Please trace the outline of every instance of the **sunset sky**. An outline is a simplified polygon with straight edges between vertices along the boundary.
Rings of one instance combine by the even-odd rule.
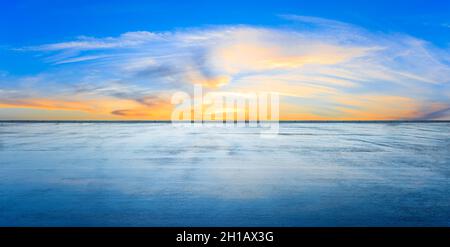
[[[238,1],[196,1],[186,2],[167,0],[163,1],[53,1],[2,1],[0,7],[0,120],[168,120],[174,106],[169,102],[173,93],[180,91],[191,93],[194,84],[202,84],[205,92],[276,92],[280,94],[280,115],[282,120],[386,120],[405,119],[450,120],[450,2],[438,1],[377,1],[373,5],[366,1],[275,1],[268,2]]]

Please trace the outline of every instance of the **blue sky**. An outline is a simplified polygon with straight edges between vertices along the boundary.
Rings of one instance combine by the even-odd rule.
[[[389,1],[384,0],[376,1],[354,0],[328,1],[324,0],[310,1],[297,0],[293,1],[203,1],[199,0],[187,1],[168,0],[162,1],[129,1],[105,0],[52,1],[48,0],[34,1],[2,1],[1,5],[0,26],[0,46],[4,48],[11,48],[69,40],[80,35],[100,37],[116,36],[126,32],[143,30],[152,31],[166,31],[180,28],[228,24],[249,24],[267,26],[286,25],[286,22],[277,16],[281,14],[291,14],[307,16],[314,16],[341,21],[358,25],[375,31],[406,33],[431,42],[442,47],[448,47],[450,43],[450,1],[405,0]],[[33,73],[40,70],[45,69],[45,65],[25,55],[3,49],[0,64],[0,69],[17,73]]]
[[[0,2],[0,93],[4,100],[0,105],[0,118],[47,118],[70,117],[73,110],[78,112],[74,118],[110,118],[108,112],[147,111],[134,103],[147,107],[164,103],[158,101],[175,90],[188,88],[182,82],[199,82],[225,90],[266,89],[276,85],[285,90],[285,107],[288,118],[328,118],[333,119],[376,118],[447,117],[449,106],[448,83],[450,35],[450,2],[446,1],[194,1],[185,2],[169,0],[159,1],[19,1]],[[370,105],[388,101],[405,109],[388,113],[390,106],[374,109]],[[252,58],[249,62],[237,55],[247,50]],[[79,94],[97,88],[96,95]],[[182,46],[194,38],[201,38],[193,44]],[[131,109],[122,109],[111,102],[125,105]],[[107,101],[89,103],[94,98],[104,100],[107,96]],[[178,75],[175,82],[165,74]],[[192,71],[180,71],[179,67],[189,67]],[[102,108],[100,116],[91,108]],[[356,67],[363,72],[353,76]],[[294,95],[286,95],[288,91],[298,92]],[[262,80],[257,85],[252,80]]]

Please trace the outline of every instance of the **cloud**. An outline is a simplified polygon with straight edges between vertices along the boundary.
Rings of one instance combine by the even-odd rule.
[[[80,36],[77,40],[73,41],[35,46],[24,48],[28,50],[43,51],[54,51],[75,50],[79,51],[90,50],[111,49],[118,48],[127,48],[139,46],[152,41],[159,40],[163,38],[163,34],[157,34],[149,32],[143,31],[138,32],[128,32],[123,34],[118,37],[94,38],[95,37]]]
[[[375,33],[347,23],[307,16],[282,15],[291,24],[281,27],[265,27],[245,25],[229,26],[213,26],[158,33],[143,31],[125,33],[117,37],[96,38],[82,36],[72,41],[40,45],[24,48],[28,52],[44,55],[44,61],[53,65],[52,70],[36,76],[32,83],[25,83],[24,78],[14,78],[16,91],[29,92],[21,96],[21,100],[46,97],[50,99],[57,97],[70,101],[75,99],[95,105],[91,99],[107,99],[113,107],[104,107],[102,114],[125,117],[144,117],[146,109],[165,109],[157,117],[170,111],[170,105],[165,104],[171,93],[178,90],[191,92],[192,84],[202,84],[206,91],[230,91],[234,92],[277,91],[282,95],[282,114],[285,118],[350,119],[410,119],[419,118],[434,119],[443,117],[442,110],[450,106],[450,68],[449,51],[435,47],[430,43],[404,34]],[[118,107],[117,102],[129,102],[123,107]],[[13,96],[4,94],[7,100]]]
[[[339,30],[353,30],[357,29],[357,27],[353,25],[347,23],[334,20],[317,17],[311,16],[305,16],[288,14],[284,14],[282,15],[278,15],[282,18],[288,20],[316,26],[327,27]]]
[[[0,100],[0,108],[33,108],[37,109],[56,110],[66,110],[92,112],[95,108],[91,105],[81,102],[50,99],[36,99],[32,98],[30,99],[16,99],[12,100],[8,99],[4,99]]]
[[[93,55],[88,55],[86,56],[82,56],[71,58],[70,58],[63,60],[56,61],[55,64],[61,64],[74,63],[87,61],[100,59],[103,58],[107,57],[109,56]]]
[[[33,109],[51,111],[61,111],[72,112],[74,116],[78,116],[81,111],[96,119],[100,116],[104,117],[110,115],[110,117],[118,116],[122,119],[164,119],[170,114],[172,107],[169,100],[166,95],[155,93],[154,94],[139,98],[129,98],[125,97],[121,98],[117,97],[99,96],[100,94],[95,95],[95,97],[90,97],[93,95],[85,94],[72,95],[72,99],[50,98],[26,98],[20,99],[14,98],[8,99],[0,98],[0,108],[27,109]],[[67,113],[63,116],[68,117]]]
[[[436,104],[431,107],[431,110],[425,111],[427,112],[422,115],[417,116],[416,119],[421,120],[433,119],[436,120],[449,120],[450,118],[450,105],[448,104]]]

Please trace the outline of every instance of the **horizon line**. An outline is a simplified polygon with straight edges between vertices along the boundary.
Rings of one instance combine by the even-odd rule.
[[[447,122],[450,123],[450,120],[285,120],[273,121],[268,120],[264,121],[257,121],[257,123],[262,122],[269,122],[292,123],[443,123]],[[0,120],[0,123],[171,123],[174,121],[168,120]],[[225,123],[225,121],[203,121],[200,123],[218,123],[222,122]],[[201,122],[187,121],[175,121],[178,123],[199,123]],[[249,121],[245,121],[245,123],[249,123]],[[234,123],[238,123],[235,120]],[[232,121],[229,122],[232,123]]]

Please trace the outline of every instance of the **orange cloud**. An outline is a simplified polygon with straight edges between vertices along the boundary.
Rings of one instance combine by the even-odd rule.
[[[420,115],[420,109],[421,103],[411,98],[397,96],[375,95],[350,95],[346,96],[342,96],[336,99],[335,101],[344,105],[335,108],[343,113],[336,119],[343,120],[387,120],[410,119],[414,119]]]
[[[87,113],[90,118],[97,119],[145,119],[154,120],[167,119],[169,118],[172,107],[168,102],[166,103],[162,100],[161,100],[154,104],[140,103],[134,100],[110,98],[90,99],[81,99],[77,101],[58,99],[35,98],[31,99],[5,100],[0,100],[0,108],[18,108],[42,110],[53,111],[66,111],[73,112],[74,119],[79,118],[79,115],[74,112],[82,112]],[[44,114],[41,119],[47,119]],[[66,114],[63,118],[70,118]]]
[[[199,84],[205,87],[210,88],[218,88],[227,84],[230,82],[231,78],[230,76],[223,75],[210,77],[206,77],[197,72],[190,72],[188,76],[189,80],[194,84]]]
[[[226,43],[212,49],[211,56],[214,64],[219,68],[231,74],[247,71],[278,69],[291,69],[300,67],[309,64],[328,65],[341,63],[350,59],[361,56],[371,51],[376,50],[376,48],[370,48],[350,47],[327,44],[316,43],[312,41],[308,43],[279,44],[255,40],[255,37],[245,37],[250,34],[238,33],[236,38],[239,42]]]
[[[330,115],[319,114],[317,107],[307,106],[300,103],[296,104],[283,102],[283,99],[280,103],[280,114],[281,120],[367,120],[412,119],[420,118],[423,114],[421,110],[422,103],[410,98],[397,96],[373,95],[332,95],[327,99],[332,103],[328,103],[321,108],[334,113]],[[0,108],[21,108],[54,111],[62,110],[72,112],[86,112],[91,119],[123,119],[136,120],[140,119],[145,120],[169,120],[174,106],[164,99],[140,102],[134,100],[105,98],[103,99],[88,99],[76,101],[72,101],[57,99],[47,99],[41,98],[36,99],[4,100],[0,101]],[[243,111],[243,109],[212,109],[210,105],[204,105],[205,109],[208,108],[212,112],[219,115],[226,112],[236,112]],[[438,106],[432,105],[434,110],[443,108],[442,106]],[[79,114],[74,114],[74,119],[78,118]],[[317,100],[317,98],[309,98],[309,100]],[[64,119],[71,117],[64,115]],[[43,120],[47,116],[42,116]],[[308,104],[308,97],[306,101]]]
[[[72,110],[88,112],[94,112],[94,108],[92,106],[82,102],[74,101],[57,100],[53,99],[39,98],[33,98],[29,99],[23,99],[1,100],[0,103],[0,108],[29,108],[34,109],[57,110]]]

